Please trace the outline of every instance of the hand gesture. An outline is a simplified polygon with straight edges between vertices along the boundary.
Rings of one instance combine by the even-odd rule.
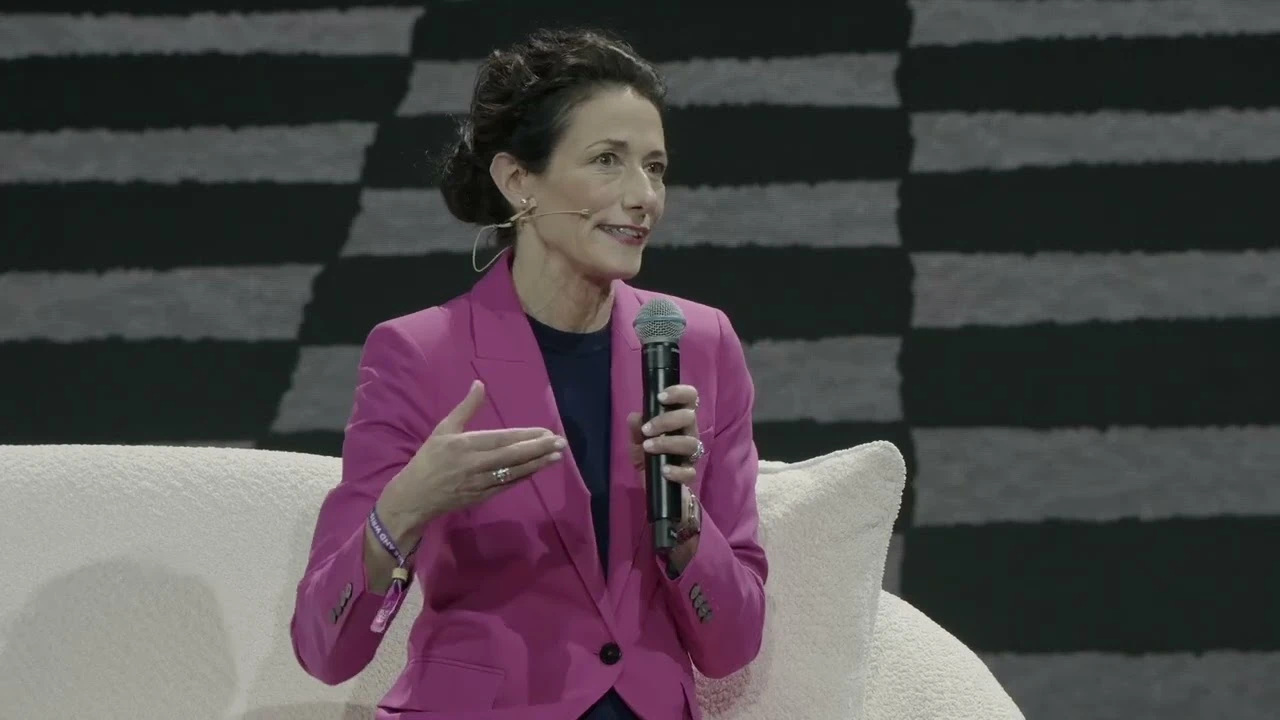
[[[484,386],[478,379],[472,385],[465,398],[441,420],[411,460],[388,485],[380,502],[379,512],[411,518],[417,525],[454,510],[480,503],[548,465],[561,459],[565,441],[545,428],[524,428],[466,431],[465,426],[484,402]]]

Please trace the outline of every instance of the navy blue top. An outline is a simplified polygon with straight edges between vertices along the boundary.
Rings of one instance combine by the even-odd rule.
[[[611,436],[611,330],[609,326],[591,333],[575,333],[562,331],[543,324],[530,317],[529,321],[542,353],[569,447],[590,494],[593,523],[601,566],[607,578],[609,549],[610,446]],[[610,689],[580,720],[639,720],[614,689]]]

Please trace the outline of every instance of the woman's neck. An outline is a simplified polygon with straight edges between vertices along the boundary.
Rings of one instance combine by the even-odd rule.
[[[531,238],[529,242],[523,242],[512,261],[512,274],[516,292],[525,311],[536,320],[555,329],[571,332],[591,332],[603,328],[609,321],[613,303],[612,283],[593,280],[574,269],[564,258],[547,252],[540,242]]]

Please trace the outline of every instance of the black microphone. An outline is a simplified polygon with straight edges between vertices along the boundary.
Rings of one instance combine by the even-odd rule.
[[[686,320],[676,303],[664,298],[656,298],[648,302],[639,310],[633,325],[642,346],[643,406],[643,422],[648,422],[666,409],[658,399],[658,394],[669,387],[680,383],[680,362],[679,341],[686,328]],[[646,492],[648,503],[648,520],[652,526],[655,552],[662,553],[670,551],[675,545],[675,538],[682,513],[681,485],[666,479],[662,473],[663,467],[678,463],[683,457],[645,453]]]

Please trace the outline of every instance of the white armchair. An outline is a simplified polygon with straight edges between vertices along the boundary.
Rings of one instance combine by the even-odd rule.
[[[355,680],[329,688],[303,674],[293,658],[288,630],[295,585],[303,567],[316,512],[324,493],[339,480],[339,462],[333,458],[267,451],[202,448],[0,445],[0,673],[0,708],[11,718],[202,718],[344,720],[366,718],[402,665],[408,621],[395,624],[373,664]],[[858,631],[870,638],[841,672],[859,676],[845,696],[792,708],[789,717],[892,719],[1019,719],[1023,717],[981,661],[954,638],[897,597],[879,591],[877,572],[867,620]],[[708,717],[767,718],[768,695],[786,684],[784,639],[777,639],[771,657],[750,677],[709,689]],[[761,492],[762,521],[784,516],[785,492]],[[786,618],[788,587],[771,582],[770,601]],[[401,619],[413,618],[420,606],[420,594],[412,593]],[[765,544],[785,542],[785,532],[766,529]],[[741,700],[724,699],[735,687],[756,688]],[[780,473],[789,466],[765,463],[762,472]],[[824,600],[839,607],[841,597]]]

